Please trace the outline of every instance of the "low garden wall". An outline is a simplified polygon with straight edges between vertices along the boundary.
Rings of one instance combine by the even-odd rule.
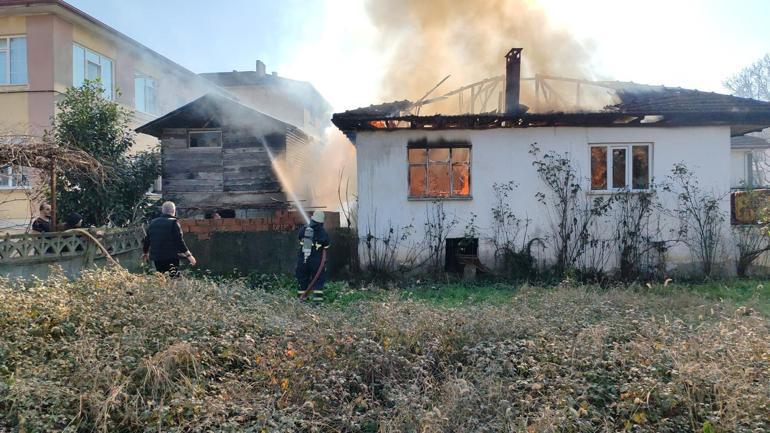
[[[0,239],[0,276],[8,278],[29,278],[34,277],[45,278],[53,272],[54,267],[60,267],[68,277],[75,277],[84,269],[95,266],[104,266],[108,260],[103,252],[86,236],[72,233],[59,232],[59,233],[6,235]],[[130,270],[138,270],[144,231],[142,227],[108,230],[99,240],[112,257],[122,265]]]
[[[295,212],[277,211],[273,216],[267,217],[241,219],[237,218],[217,219],[181,219],[180,223],[183,229],[185,241],[198,261],[198,268],[220,274],[236,272],[246,274],[253,272],[266,273],[292,273],[296,264],[298,248],[298,230],[305,223],[301,215]],[[331,276],[341,277],[350,273],[352,260],[355,256],[356,240],[349,230],[340,226],[338,213],[326,212],[325,227],[329,233],[332,245],[328,260],[328,268]]]

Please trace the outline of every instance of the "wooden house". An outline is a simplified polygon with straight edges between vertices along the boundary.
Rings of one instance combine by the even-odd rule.
[[[278,209],[290,207],[285,184],[278,176],[282,172],[295,172],[301,168],[306,158],[304,150],[309,147],[310,139],[298,128],[246,106],[226,96],[210,93],[140,127],[135,131],[157,137],[161,142],[162,168],[162,192],[164,200],[173,200],[177,205],[180,216],[193,217],[213,211],[226,211],[237,217],[257,217]],[[308,196],[304,190],[295,191],[299,197]]]

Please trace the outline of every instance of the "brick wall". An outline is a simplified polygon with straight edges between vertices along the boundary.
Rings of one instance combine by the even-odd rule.
[[[209,240],[213,233],[227,232],[236,233],[281,232],[291,232],[296,230],[305,223],[300,213],[280,210],[270,217],[248,218],[199,219],[183,219],[179,220],[186,238],[193,236],[199,240]],[[340,217],[338,212],[325,212],[325,229],[330,230],[340,228]]]

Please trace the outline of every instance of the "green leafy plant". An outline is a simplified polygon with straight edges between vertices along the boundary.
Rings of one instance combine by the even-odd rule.
[[[146,193],[160,174],[159,155],[157,151],[130,153],[134,140],[134,134],[129,127],[129,113],[116,102],[104,99],[101,82],[86,80],[81,87],[68,89],[57,104],[57,110],[51,130],[46,132],[46,140],[86,151],[103,165],[106,177],[100,180],[87,175],[57,171],[57,202],[60,216],[75,212],[82,215],[86,224],[124,226],[141,219],[149,204]]]

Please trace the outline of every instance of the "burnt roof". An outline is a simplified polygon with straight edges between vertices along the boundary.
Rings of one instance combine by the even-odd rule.
[[[160,138],[164,129],[177,128],[193,129],[198,128],[220,128],[225,127],[246,128],[266,134],[273,132],[300,131],[293,126],[240,103],[234,99],[214,93],[209,93],[163,116],[137,128],[136,132],[147,134]]]
[[[688,89],[659,86],[650,86],[628,82],[607,81],[596,83],[614,91],[619,102],[596,111],[506,114],[502,113],[416,116],[409,113],[413,105],[410,101],[398,101],[350,110],[332,115],[332,122],[345,133],[366,130],[433,129],[482,129],[516,127],[564,126],[625,127],[631,126],[650,127],[725,125],[731,127],[731,135],[735,136],[761,130],[770,126],[770,103],[727,95]]]

